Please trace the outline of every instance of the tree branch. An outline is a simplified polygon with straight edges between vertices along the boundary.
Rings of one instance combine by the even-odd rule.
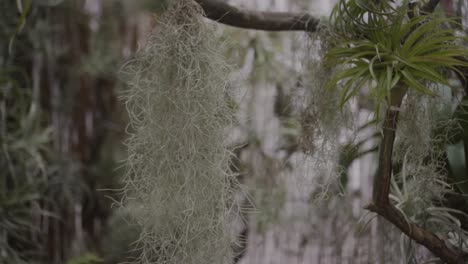
[[[434,12],[435,9],[440,2],[440,0],[431,0],[423,6],[421,10],[424,13],[430,13]]]
[[[309,14],[304,13],[270,12],[244,10],[217,0],[195,0],[203,9],[207,18],[226,25],[247,29],[270,31],[305,31],[312,32],[317,30],[319,19],[313,17]]]
[[[407,87],[401,84],[391,90],[390,104],[387,111],[383,125],[383,136],[380,148],[378,170],[374,183],[373,196],[373,203],[365,208],[376,213],[394,225],[413,240],[429,249],[435,255],[446,263],[453,264],[463,264],[467,257],[466,253],[461,250],[451,247],[433,233],[413,223],[407,221],[407,218],[394,205],[390,203],[389,197],[392,173],[392,160],[393,150],[398,121],[399,109],[403,99],[407,91]],[[429,13],[434,11],[440,0],[430,0],[426,5],[422,7],[422,12]],[[411,18],[414,14],[412,11],[408,14]]]
[[[387,111],[383,125],[383,136],[379,154],[378,172],[374,181],[373,199],[375,205],[386,205],[390,204],[389,197],[392,173],[392,156],[395,137],[399,112],[403,97],[405,96],[407,88],[401,85],[392,89],[390,106]]]
[[[390,107],[387,111],[385,120],[383,126],[383,137],[380,149],[378,173],[374,182],[373,203],[365,208],[378,214],[393,224],[409,237],[418,243],[426,247],[433,253],[444,261],[451,264],[463,264],[466,256],[462,251],[449,247],[446,243],[431,232],[413,223],[409,223],[404,215],[393,205],[389,202],[389,196],[392,173],[392,157],[398,118],[399,110],[402,100],[406,93],[407,88],[402,85],[392,90],[391,97]],[[244,10],[216,0],[194,0],[203,8],[206,17],[217,22],[230,26],[248,29],[271,31],[307,31],[312,32],[317,30],[319,19],[315,18],[308,14],[303,14],[280,12],[268,12]],[[431,0],[420,9],[426,13],[432,13],[441,0]]]
[[[393,224],[409,237],[418,243],[424,246],[428,249],[435,255],[447,263],[454,264],[463,264],[466,256],[462,251],[449,247],[446,243],[431,232],[413,223],[408,222],[406,217],[393,205],[389,202],[389,196],[392,173],[392,159],[393,149],[397,126],[399,110],[407,89],[405,86],[401,85],[392,89],[390,106],[386,113],[386,117],[383,124],[383,137],[380,149],[378,172],[374,181],[374,188],[373,199],[374,204],[369,205],[365,208],[380,215],[385,219]]]
[[[424,246],[445,263],[452,264],[464,264],[467,256],[462,252],[454,248],[450,247],[442,240],[434,234],[419,226],[413,223],[408,222],[403,214],[392,205],[389,204],[384,207],[381,205],[370,205],[365,208],[370,211],[375,212],[394,225],[414,241]]]

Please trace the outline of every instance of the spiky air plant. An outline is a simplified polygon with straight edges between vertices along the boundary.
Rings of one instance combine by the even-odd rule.
[[[427,95],[435,96],[435,92],[427,87],[424,82],[428,82],[450,86],[443,70],[451,70],[458,71],[457,66],[468,66],[462,58],[467,55],[467,49],[457,43],[459,39],[450,26],[456,24],[456,19],[446,18],[436,14],[424,14],[417,16],[412,16],[407,3],[403,3],[399,8],[386,1],[341,0],[335,8],[331,17],[332,26],[337,37],[336,44],[325,57],[329,66],[344,65],[343,70],[339,71],[328,83],[328,89],[340,89],[342,104],[357,95],[364,87],[368,87],[370,95],[374,100],[377,115],[382,103],[389,102],[391,91],[401,84]]]
[[[455,194],[454,186],[448,183],[447,178],[449,171],[447,170],[446,147],[450,142],[453,132],[460,129],[456,120],[452,118],[450,109],[454,102],[448,92],[443,93],[444,86],[437,89],[432,87],[434,91],[441,95],[437,97],[421,97],[418,91],[410,91],[403,102],[400,112],[399,129],[397,130],[393,153],[394,173],[392,180],[390,198],[397,209],[401,211],[408,221],[419,223],[439,236],[452,242],[457,246],[465,246],[468,233],[462,227],[460,221],[457,217],[465,217],[463,212],[445,206],[448,194]],[[404,250],[414,250],[414,246]],[[453,240],[455,235],[457,239]]]
[[[458,92],[449,84],[448,71],[458,72],[460,67],[468,67],[464,58],[468,53],[467,48],[459,44],[460,39],[452,28],[457,23],[455,19],[442,17],[438,14],[426,13],[416,14],[409,6],[408,2],[403,0],[400,6],[386,1],[340,0],[331,17],[331,28],[334,35],[334,44],[325,57],[327,66],[337,69],[336,73],[327,83],[328,90],[339,94],[341,106],[358,96],[368,96],[373,102],[376,120],[381,122],[380,113],[382,108],[388,111],[398,112],[399,120],[395,118],[396,140],[391,142],[392,146],[390,163],[393,169],[390,198],[392,205],[402,213],[408,223],[416,223],[461,248],[466,247],[466,231],[461,228],[459,220],[454,215],[463,213],[444,206],[446,195],[452,191],[452,186],[446,182],[449,173],[446,169],[445,147],[450,141],[451,126],[456,121],[452,119],[450,109],[456,102]],[[389,131],[388,126],[380,129]]]
[[[146,42],[135,58],[126,68],[126,72],[130,77],[128,81],[129,88],[125,97],[130,120],[130,137],[126,143],[128,148],[127,170],[125,181],[123,204],[130,212],[142,230],[138,245],[142,251],[135,263],[193,263],[228,263],[231,257],[230,247],[231,241],[227,227],[233,176],[229,169],[230,154],[223,144],[224,129],[233,120],[226,99],[226,83],[228,79],[228,68],[218,50],[213,31],[202,19],[202,10],[193,0],[175,0],[170,2],[166,11],[159,19],[155,31],[151,33]]]
[[[30,91],[23,87],[24,80],[12,78],[18,71],[6,67],[0,71],[0,144],[3,150],[0,159],[0,263],[29,263],[33,260],[43,260],[44,242],[42,230],[38,226],[38,219],[47,217],[51,213],[41,208],[41,202],[44,203],[46,180],[51,173],[50,162],[51,151],[49,147],[51,130],[43,125],[44,114],[33,100]]]

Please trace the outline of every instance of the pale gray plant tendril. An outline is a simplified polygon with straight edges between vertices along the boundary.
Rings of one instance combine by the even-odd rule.
[[[127,145],[129,154],[125,164],[127,169],[122,205],[129,211],[142,230],[137,246],[142,252],[135,263],[197,264],[214,263],[229,263],[231,259],[231,239],[228,227],[230,208],[235,208],[231,196],[235,176],[229,169],[230,152],[224,146],[224,129],[232,123],[233,115],[227,104],[225,93],[229,70],[222,57],[213,30],[203,21],[201,8],[192,0],[176,0],[170,2],[168,9],[159,19],[156,27],[134,59],[124,68],[123,73],[128,75],[128,88],[125,98],[130,121]]]
[[[304,67],[303,84],[305,89],[303,109],[301,115],[301,127],[302,129],[300,143],[303,151],[312,157],[309,161],[313,163],[313,169],[315,173],[314,184],[318,189],[314,199],[317,203],[322,200],[328,198],[330,188],[338,186],[340,172],[344,169],[340,167],[338,163],[341,150],[340,141],[340,137],[345,129],[355,129],[353,123],[355,121],[350,110],[350,104],[340,105],[340,97],[338,89],[330,90],[326,89],[326,85],[334,73],[334,69],[327,67],[324,63],[324,57],[331,47],[331,33],[327,24],[322,24],[318,32],[309,34],[308,51],[303,63]]]
[[[456,119],[451,117],[451,107],[453,103],[451,97],[441,96],[430,98],[421,98],[412,90],[403,101],[400,111],[399,128],[396,133],[396,138],[393,155],[394,164],[401,164],[401,169],[395,173],[396,183],[392,188],[391,197],[396,207],[404,213],[406,217],[434,232],[439,236],[450,240],[450,234],[454,233],[466,238],[468,234],[462,229],[458,220],[450,215],[464,214],[453,209],[446,208],[441,205],[448,194],[454,191],[452,186],[447,183],[446,159],[444,157],[446,149],[442,146],[446,146],[455,130],[462,130]],[[440,95],[445,87],[437,89]]]

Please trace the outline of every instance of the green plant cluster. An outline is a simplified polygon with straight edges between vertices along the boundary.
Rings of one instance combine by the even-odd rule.
[[[0,10],[10,10],[0,17],[0,263],[30,263],[29,260],[35,259],[39,261],[43,242],[38,223],[40,217],[48,214],[41,206],[42,198],[45,191],[45,183],[50,172],[49,162],[50,154],[49,147],[51,131],[49,127],[44,124],[44,116],[37,103],[33,101],[30,80],[26,71],[15,63],[14,57],[16,45],[21,45],[25,43],[15,41],[19,32],[24,25],[26,16],[29,10],[30,3],[26,2],[24,6],[17,6],[13,1],[1,1]],[[20,16],[13,15],[18,8],[22,11]]]
[[[397,8],[387,1],[341,0],[333,11],[331,18],[331,24],[335,46],[326,55],[327,66],[338,66],[342,68],[327,84],[328,89],[340,89],[342,105],[368,86],[370,97],[375,100],[376,114],[378,114],[382,103],[388,103],[391,97],[391,90],[398,86],[402,85],[430,96],[438,96],[425,84],[433,83],[450,86],[445,74],[447,70],[458,71],[458,67],[468,65],[462,58],[468,54],[467,48],[459,44],[460,39],[451,27],[457,24],[456,19],[443,17],[438,14],[414,14],[406,2]]]
[[[49,147],[51,130],[43,124],[43,116],[37,105],[32,101],[30,91],[23,87],[24,82],[13,77],[20,72],[13,70],[0,71],[0,143],[1,147],[0,164],[0,262],[6,261],[10,263],[21,263],[29,258],[38,259],[38,255],[41,251],[42,241],[38,224],[39,217],[49,215],[41,207],[42,198],[45,191],[45,184],[50,171],[49,162],[50,154]]]
[[[53,33],[58,32],[57,22],[50,19],[50,12],[58,10],[67,11],[73,3],[69,0],[61,6],[62,0],[21,1],[0,1],[0,10],[4,11],[0,17],[0,263],[51,263],[51,255],[56,256],[64,261],[69,258],[71,239],[62,238],[62,230],[71,233],[67,227],[76,224],[64,215],[74,211],[76,205],[89,200],[92,207],[99,203],[93,190],[82,176],[83,166],[73,154],[59,153],[63,145],[64,128],[56,124],[62,121],[69,112],[60,106],[49,104],[54,99],[43,97],[50,89],[49,82],[57,81],[64,95],[60,100],[65,106],[66,96],[72,94],[71,85],[61,77],[72,72],[76,69],[57,49],[52,52],[45,47],[53,47]],[[105,175],[110,180],[115,175],[113,164],[106,175],[104,169],[88,166],[89,170],[102,170],[95,175]],[[60,60],[70,67],[62,67],[64,71],[56,72],[50,65]],[[50,117],[55,114],[55,123]],[[36,68],[38,74],[33,73]]]
[[[373,103],[375,119],[370,122],[379,125],[381,108],[397,107],[399,118],[392,158],[393,170],[390,199],[393,205],[406,217],[407,221],[417,223],[458,247],[466,249],[467,234],[466,229],[466,181],[467,177],[466,170],[463,139],[466,132],[466,110],[460,102],[461,91],[450,81],[451,73],[456,73],[463,76],[461,69],[468,67],[466,59],[468,48],[462,44],[467,39],[456,34],[456,29],[461,27],[456,18],[448,18],[437,12],[427,13],[405,0],[397,4],[393,1],[340,0],[333,10],[326,42],[330,47],[325,56],[325,65],[335,71],[325,86],[329,95],[338,95],[341,108],[346,107],[352,98],[368,98]],[[416,248],[411,242],[407,248],[402,242],[401,247],[402,256],[408,261],[414,261]],[[352,161],[365,151],[360,148],[354,153],[350,152]],[[462,201],[457,204],[453,202],[458,199]],[[403,242],[406,236],[401,234]]]

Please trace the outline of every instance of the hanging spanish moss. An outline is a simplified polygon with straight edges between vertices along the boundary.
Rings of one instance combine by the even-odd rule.
[[[440,96],[429,98],[422,98],[414,91],[410,91],[404,101],[400,110],[399,129],[397,130],[393,158],[396,168],[391,197],[397,208],[409,219],[422,225],[457,245],[462,236],[466,240],[467,233],[461,228],[459,220],[452,215],[462,215],[462,212],[443,206],[447,195],[455,190],[447,181],[448,169],[446,156],[446,148],[455,132],[461,129],[457,124],[457,120],[451,117],[453,101],[453,97],[442,89],[448,88],[430,85]],[[457,235],[457,239],[451,241],[453,233]]]
[[[204,263],[228,263],[231,258],[231,240],[227,226],[233,177],[233,173],[229,169],[230,154],[223,144],[224,130],[232,120],[232,114],[226,102],[226,82],[229,70],[218,50],[213,31],[202,19],[202,10],[194,1],[178,0],[171,2],[165,12],[160,18],[156,29],[148,38],[146,43],[126,69],[130,77],[128,82],[129,90],[125,97],[130,120],[130,137],[127,142],[128,152],[123,204],[127,208],[142,230],[138,244],[142,252],[135,263]]]
[[[308,55],[304,64],[305,70],[304,78],[305,94],[305,104],[301,116],[301,125],[302,129],[301,146],[304,152],[311,156],[310,162],[312,162],[315,175],[314,180],[314,184],[319,190],[315,198],[319,200],[327,196],[329,188],[334,184],[338,182],[338,178],[342,169],[338,163],[341,150],[339,142],[344,130],[352,127],[353,119],[350,109],[350,103],[341,104],[338,89],[327,89],[327,84],[335,71],[324,64],[324,56],[332,46],[329,29],[327,25],[323,25],[317,33],[310,35],[310,47],[308,47]]]

